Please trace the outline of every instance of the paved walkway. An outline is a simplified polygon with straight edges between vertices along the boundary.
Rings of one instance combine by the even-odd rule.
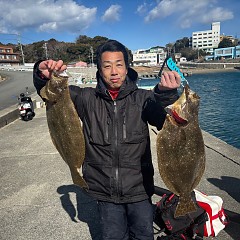
[[[36,116],[32,121],[26,122],[19,120],[13,122],[0,129],[0,178],[1,184],[0,189],[1,193],[0,198],[0,240],[59,240],[83,240],[100,239],[97,208],[96,202],[91,198],[82,192],[80,188],[72,184],[69,170],[66,164],[60,157],[53,145],[50,138],[47,125],[45,113],[45,108],[38,108],[36,111]],[[240,169],[240,150],[230,146],[218,139],[204,132],[204,138],[206,146],[207,162],[206,170],[198,189],[203,191],[210,195],[218,195],[222,197],[224,201],[224,206],[233,217],[233,221],[239,221],[238,224],[233,222],[223,231],[219,235],[216,239],[224,240],[233,239],[235,240],[240,239],[240,222],[239,218],[240,210],[240,181],[239,177]],[[156,171],[155,176],[155,183],[157,186],[164,187],[157,170],[155,142],[156,136],[151,130],[153,160]],[[154,195],[153,201],[157,201],[160,197]]]

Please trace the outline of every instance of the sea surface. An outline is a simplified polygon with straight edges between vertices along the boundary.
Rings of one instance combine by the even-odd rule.
[[[197,93],[200,97],[199,123],[201,128],[207,132],[233,146],[240,149],[240,71],[231,71],[222,72],[206,73],[198,73],[186,78],[188,81],[191,89]],[[158,83],[159,79],[143,79],[139,81],[139,86],[153,86]]]

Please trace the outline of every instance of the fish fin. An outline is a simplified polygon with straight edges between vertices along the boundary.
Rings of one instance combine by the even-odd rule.
[[[40,93],[41,97],[47,99],[46,90],[46,86],[44,86],[40,91]]]
[[[72,174],[71,172],[73,183],[81,187],[81,188],[88,189],[89,189],[89,188],[86,182],[83,178],[79,173],[77,174]]]
[[[179,199],[175,212],[174,217],[176,218],[180,216],[183,216],[191,212],[195,212],[197,209],[196,205],[193,200],[188,198],[183,201],[183,199],[180,195]]]

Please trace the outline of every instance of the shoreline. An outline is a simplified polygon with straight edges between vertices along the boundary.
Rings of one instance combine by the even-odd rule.
[[[180,70],[183,72],[189,72],[192,74],[202,74],[209,73],[226,72],[236,72],[240,71],[239,69],[231,68],[185,68]],[[145,68],[144,70],[138,67],[131,67],[139,74],[137,75],[146,74],[152,74],[148,72],[152,72],[158,70],[158,67],[151,67],[147,69],[149,71],[147,72]],[[0,74],[0,83],[3,82],[8,79],[8,75],[6,74]],[[170,71],[169,69],[165,68],[164,67],[164,71]]]
[[[180,70],[184,73],[197,74],[201,74],[219,72],[235,72],[240,71],[239,69],[235,69],[234,67],[224,68],[203,68],[197,67],[199,68],[192,67],[194,68],[185,67],[187,68],[181,68]],[[139,66],[135,67],[131,67],[139,74],[137,75],[157,75],[157,74],[161,67],[157,66],[151,67],[146,67]],[[164,67],[163,71],[171,71],[166,67]]]
[[[233,68],[225,68],[221,69],[211,68],[212,69],[208,68],[197,68],[193,69],[183,69],[187,72],[192,72],[192,74],[202,74],[207,73],[228,72],[237,72],[239,71],[240,73],[240,70]]]

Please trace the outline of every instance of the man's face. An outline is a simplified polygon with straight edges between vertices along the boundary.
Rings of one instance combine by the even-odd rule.
[[[103,52],[101,58],[101,68],[100,72],[102,77],[110,90],[115,90],[119,89],[125,80],[127,72],[126,63],[125,65],[124,57],[122,52]]]

